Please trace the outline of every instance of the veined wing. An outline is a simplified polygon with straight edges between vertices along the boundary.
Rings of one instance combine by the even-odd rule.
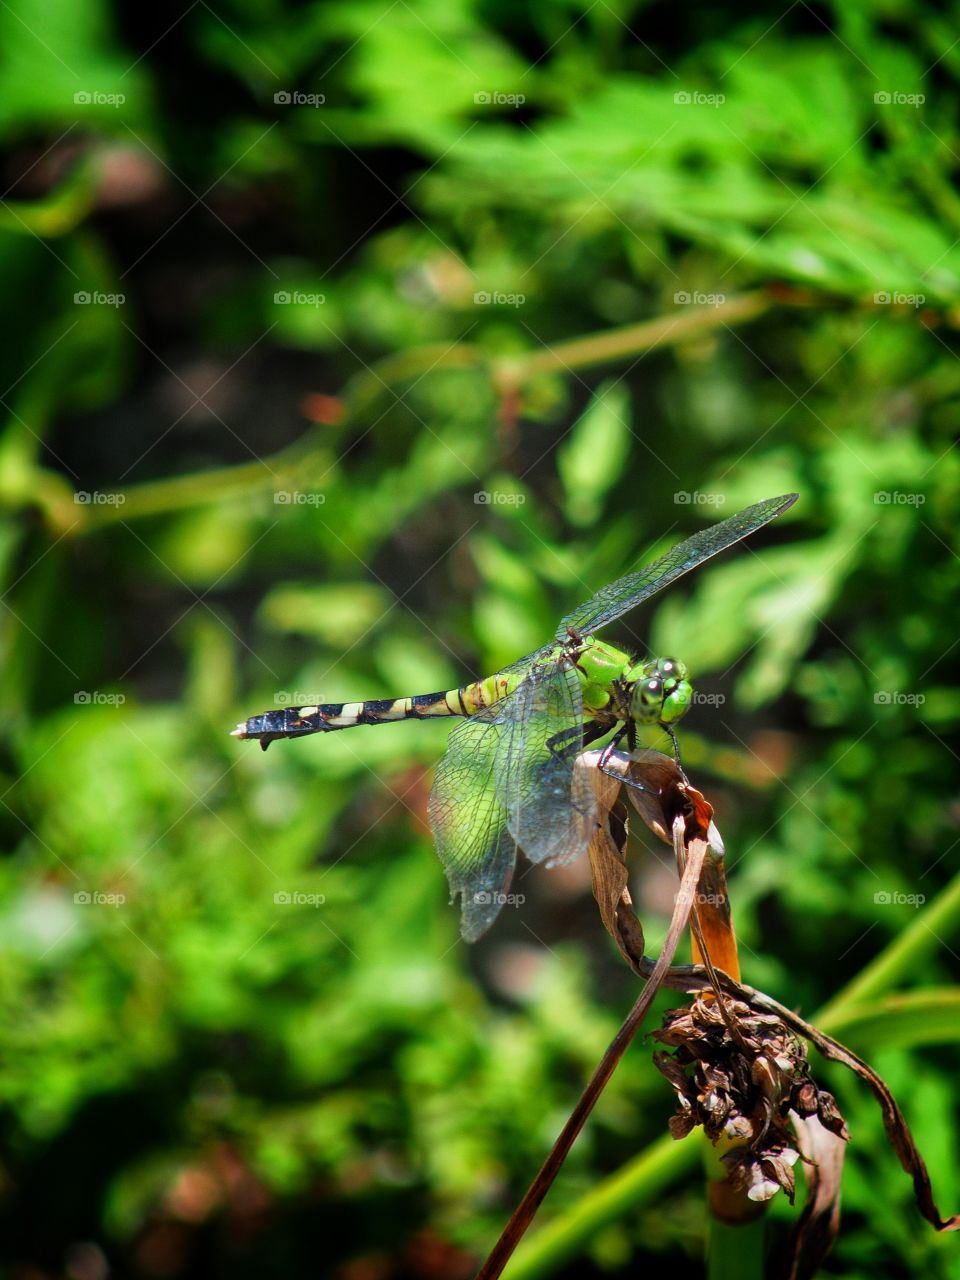
[[[427,810],[436,845],[453,896],[461,896],[461,935],[473,942],[490,928],[504,902],[519,845],[532,861],[556,865],[571,860],[586,849],[595,824],[595,803],[591,787],[574,783],[573,763],[582,741],[583,709],[579,678],[572,665],[556,663],[556,647],[551,645],[522,661],[529,673],[513,692],[459,724],[449,736],[447,750],[438,767]]]
[[[654,562],[605,586],[590,599],[563,618],[557,632],[557,639],[565,639],[569,629],[583,635],[589,635],[619,618],[637,605],[697,566],[755,531],[784,512],[796,501],[798,494],[794,493],[761,501],[683,541]]]
[[[535,667],[513,694],[514,709],[512,721],[502,734],[496,757],[496,784],[498,798],[506,810],[509,831],[530,861],[555,866],[571,861],[587,848],[596,824],[596,804],[592,788],[583,786],[573,767],[583,741],[583,707],[580,681],[572,663],[560,662],[539,670]]]
[[[508,827],[508,814],[496,791],[496,762],[502,734],[514,731],[517,690],[462,722],[451,732],[445,753],[438,766],[428,804],[428,813],[435,844],[450,885],[451,901],[458,893],[461,898],[461,934],[466,941],[473,942],[486,932],[498,914],[514,868],[517,845]]]
[[[499,670],[498,675],[524,674],[528,675],[536,671],[540,672],[541,679],[546,670],[552,667],[561,652],[561,648],[556,641],[550,641],[539,649],[517,660],[506,667]],[[562,639],[565,643],[569,637],[564,633]]]

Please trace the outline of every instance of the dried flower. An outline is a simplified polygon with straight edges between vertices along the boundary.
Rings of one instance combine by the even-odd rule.
[[[756,1201],[768,1200],[781,1187],[792,1201],[795,1184],[793,1167],[800,1155],[791,1125],[793,1119],[816,1116],[824,1128],[846,1141],[849,1135],[831,1094],[818,1088],[809,1073],[805,1043],[775,1014],[758,1013],[737,999],[725,997],[722,1005],[712,993],[699,993],[690,1006],[668,1012],[655,1038],[674,1051],[654,1054],[656,1065],[677,1091],[680,1111],[670,1121],[671,1134],[678,1139],[700,1125],[714,1144],[723,1139],[735,1145],[723,1157],[730,1185]]]

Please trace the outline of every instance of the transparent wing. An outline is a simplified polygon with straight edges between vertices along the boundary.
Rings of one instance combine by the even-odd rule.
[[[558,645],[556,641],[551,641],[539,649],[527,655],[504,668],[498,670],[498,675],[507,675],[523,673],[527,675],[538,672],[541,679],[547,671],[551,670],[563,651],[564,645]],[[568,636],[564,632],[563,641],[568,641]]]
[[[427,810],[437,850],[454,897],[461,897],[461,936],[473,942],[489,929],[503,904],[520,846],[532,861],[556,865],[572,860],[586,849],[596,824],[594,792],[572,768],[582,742],[582,698],[577,673],[571,665],[556,666],[554,645],[537,652],[548,660],[545,665],[534,664],[524,681],[509,695],[461,723],[450,734],[446,752],[437,769]]]
[[[517,843],[508,828],[507,812],[497,794],[495,769],[501,737],[516,730],[517,691],[460,723],[449,735],[447,749],[438,766],[427,809],[437,851],[448,878],[452,900],[459,894],[461,898],[461,934],[466,941],[474,942],[489,929],[500,910],[515,864]]]
[[[603,588],[590,599],[563,618],[557,632],[557,639],[566,638],[569,629],[583,635],[589,635],[612,622],[681,576],[758,529],[788,509],[799,496],[794,493],[762,501],[688,538],[651,564],[624,576]]]
[[[583,744],[583,707],[580,681],[572,664],[560,662],[539,670],[535,668],[514,692],[511,724],[505,727],[497,750],[495,773],[498,799],[506,810],[508,830],[531,861],[556,866],[572,860],[587,848],[596,824],[596,802],[592,788],[583,784],[582,774],[575,773],[574,764]]]

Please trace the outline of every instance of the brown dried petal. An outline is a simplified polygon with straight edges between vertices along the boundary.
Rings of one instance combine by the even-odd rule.
[[[803,1118],[817,1113],[820,1105],[817,1088],[812,1081],[807,1080],[794,1090],[792,1101],[792,1108]]]
[[[850,1136],[843,1117],[836,1105],[835,1099],[829,1092],[822,1090],[817,1090],[818,1108],[818,1117],[822,1125],[833,1134],[847,1141]]]
[[[744,1148],[729,1152],[723,1158],[724,1164],[728,1167],[730,1184],[736,1189],[744,1190],[748,1198],[756,1202],[763,1202],[772,1198],[779,1189],[783,1189],[792,1203],[795,1190],[795,1179],[792,1167],[799,1157],[797,1150],[787,1147],[775,1152],[769,1152],[759,1156]]]
[[[749,1140],[753,1135],[753,1127],[749,1120],[740,1115],[736,1115],[727,1122],[724,1129],[724,1135],[731,1140]]]
[[[698,1121],[692,1113],[688,1112],[671,1116],[667,1124],[672,1137],[677,1141],[686,1137],[698,1126]]]
[[[673,1086],[682,1099],[689,1097],[691,1101],[695,1100],[696,1094],[691,1080],[682,1064],[672,1055],[665,1053],[654,1053],[653,1060],[655,1065]]]
[[[761,1165],[765,1174],[770,1178],[776,1181],[786,1194],[792,1205],[795,1192],[795,1177],[792,1165],[799,1159],[799,1154],[794,1148],[786,1148],[776,1156],[765,1156],[761,1161]]]

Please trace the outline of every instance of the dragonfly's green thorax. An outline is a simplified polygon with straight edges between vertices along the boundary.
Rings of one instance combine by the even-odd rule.
[[[584,711],[598,718],[610,717],[619,721],[631,720],[641,724],[672,724],[677,722],[690,706],[693,694],[686,667],[678,661],[669,658],[635,661],[626,653],[590,636],[585,642],[575,665],[581,680]]]

